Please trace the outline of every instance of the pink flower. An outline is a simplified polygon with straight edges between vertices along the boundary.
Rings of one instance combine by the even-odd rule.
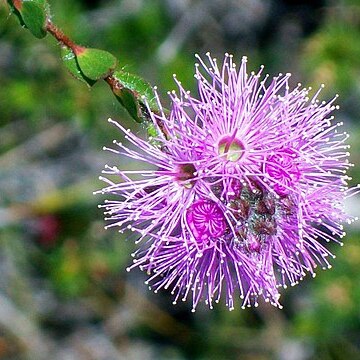
[[[192,297],[193,311],[203,298],[210,308],[224,296],[226,305],[232,310],[238,296],[243,306],[257,305],[259,296],[279,307],[279,288],[297,284],[308,273],[314,275],[316,266],[328,267],[333,256],[326,246],[327,241],[339,242],[344,235],[342,221],[351,220],[344,212],[343,203],[348,191],[346,170],[350,167],[346,142],[348,135],[340,131],[341,123],[336,123],[330,113],[335,109],[334,100],[323,102],[318,101],[319,91],[309,99],[309,89],[302,89],[299,85],[290,91],[289,81],[290,73],[269,79],[268,74],[262,78],[263,67],[258,73],[247,73],[245,56],[238,71],[230,55],[226,55],[221,67],[208,55],[209,67],[198,57],[201,65],[196,64],[197,96],[192,96],[175,77],[179,92],[170,92],[171,108],[170,114],[149,112],[153,124],[158,132],[157,138],[146,141],[112,121],[125,135],[132,145],[131,149],[120,143],[112,152],[129,157],[145,165],[138,170],[120,170],[116,167],[107,167],[105,174],[120,176],[122,182],[107,179],[108,185],[102,192],[114,194],[116,198],[104,205],[111,226],[119,226],[121,232],[127,229],[138,233],[139,247],[136,252],[133,267],[138,267],[149,274],[148,284],[155,290],[170,288],[175,300]]]

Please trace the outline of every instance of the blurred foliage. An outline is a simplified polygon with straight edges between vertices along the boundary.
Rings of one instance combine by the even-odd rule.
[[[104,199],[91,193],[103,185],[96,179],[105,163],[114,164],[120,160],[100,149],[119,136],[106,120],[110,116],[144,133],[143,125],[133,123],[104,83],[97,83],[92,89],[73,78],[61,64],[59,47],[50,36],[39,41],[21,27],[2,1],[0,8],[0,271],[0,359],[239,359],[243,360],[284,359],[360,359],[360,259],[359,228],[351,227],[343,248],[332,246],[337,258],[331,271],[319,271],[317,277],[283,292],[284,310],[280,311],[263,304],[256,309],[228,311],[221,304],[211,312],[204,307],[192,314],[187,303],[173,306],[168,293],[153,295],[143,284],[144,276],[139,272],[126,273],[125,268],[131,262],[132,241],[117,233],[115,229],[104,231],[101,211],[96,206]],[[207,50],[221,58],[226,50],[239,58],[248,53],[251,70],[264,62],[269,73],[292,71],[295,80],[318,87],[323,81],[327,86],[323,95],[328,98],[339,91],[341,108],[337,115],[352,134],[352,161],[357,165],[351,173],[354,184],[360,181],[359,102],[360,76],[360,2],[356,0],[330,1],[192,0],[117,0],[92,2],[64,0],[50,0],[53,21],[79,44],[112,52],[119,60],[120,68],[139,75],[158,87],[166,105],[166,91],[175,88],[171,75],[176,72],[185,87],[194,90],[194,52],[204,54]],[[359,213],[359,199],[352,199],[353,212]]]
[[[324,351],[329,359],[358,358],[359,352],[357,347],[359,344],[360,312],[360,286],[360,275],[358,270],[360,265],[360,245],[358,236],[354,234],[348,236],[346,245],[338,254],[334,268],[330,271],[324,273],[316,279],[316,282],[309,284],[309,290],[313,296],[306,303],[302,304],[302,311],[297,314],[294,318],[294,329],[296,334],[307,338],[314,342],[319,350]]]
[[[318,83],[326,83],[332,91],[338,91],[344,95],[348,95],[348,92],[355,91],[359,95],[359,85],[358,80],[360,76],[360,44],[359,37],[360,15],[360,8],[357,1],[344,1],[348,3],[348,7],[336,5],[326,10],[326,17],[322,28],[305,43],[305,47],[304,56],[306,60],[305,65],[306,70],[311,74]]]

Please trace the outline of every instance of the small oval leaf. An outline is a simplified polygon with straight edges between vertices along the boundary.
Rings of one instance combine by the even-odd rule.
[[[136,121],[138,122],[142,122],[142,118],[140,105],[138,100],[134,94],[130,89],[124,88],[120,90],[118,90],[115,94],[118,100],[129,113],[132,118]]]
[[[93,80],[97,80],[101,78],[104,78],[110,74],[115,68],[117,64],[117,60],[112,54],[108,52],[103,50],[86,48],[82,48],[76,55],[78,65],[81,70],[85,76]]]
[[[62,48],[61,49],[61,56],[65,66],[70,73],[77,79],[85,83],[90,86],[94,85],[96,81],[91,79],[90,79],[83,74],[78,65],[75,55],[71,49],[64,47]]]
[[[46,0],[24,0],[25,2],[28,1],[35,3],[36,3],[42,7],[44,8],[47,3]]]
[[[9,6],[12,13],[17,17],[19,21],[21,26],[25,26],[25,24],[18,9],[20,9],[22,5],[22,2],[20,1],[16,1],[12,0],[14,1],[9,1]]]
[[[155,96],[154,91],[150,84],[140,77],[134,74],[129,73],[124,71],[117,71],[113,73],[113,77],[119,81],[124,87],[129,89],[133,91],[140,101],[143,99],[140,99],[144,96],[151,109],[158,110],[158,105]]]
[[[24,23],[26,26],[34,36],[40,39],[46,36],[45,23],[46,25],[46,14],[45,7],[34,1],[26,1],[23,2],[20,10],[20,14]]]

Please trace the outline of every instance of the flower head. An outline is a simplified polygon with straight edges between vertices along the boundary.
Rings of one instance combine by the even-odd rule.
[[[169,115],[161,109],[159,113],[149,112],[153,124],[158,131],[158,138],[145,141],[111,120],[133,145],[131,149],[120,143],[112,151],[143,163],[145,167],[139,170],[127,171],[108,166],[104,173],[121,176],[122,182],[118,183],[107,179],[108,185],[102,192],[115,194],[120,199],[108,201],[104,206],[111,226],[119,226],[121,231],[128,229],[138,233],[139,246],[132,267],[138,267],[149,274],[148,284],[155,290],[171,288],[175,301],[192,296],[193,310],[202,299],[211,307],[224,296],[228,309],[233,309],[236,297],[241,299],[243,307],[257,305],[259,296],[279,307],[279,288],[297,284],[308,273],[315,275],[316,266],[330,267],[329,258],[334,257],[325,245],[329,241],[339,242],[344,233],[341,222],[351,220],[343,211],[343,202],[348,190],[346,170],[350,167],[346,142],[348,135],[339,131],[340,123],[336,123],[330,113],[335,110],[334,99],[328,102],[319,102],[319,91],[309,99],[309,89],[303,89],[300,84],[290,91],[289,83],[290,73],[269,79],[268,75],[262,76],[263,67],[256,73],[247,73],[247,58],[243,58],[238,70],[230,55],[226,55],[221,67],[208,55],[209,67],[198,57],[195,76],[198,86],[198,96],[192,96],[175,77],[179,92],[170,92],[171,108]]]

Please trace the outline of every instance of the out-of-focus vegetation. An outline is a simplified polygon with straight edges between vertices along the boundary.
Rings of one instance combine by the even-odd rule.
[[[318,276],[283,292],[284,311],[262,304],[256,309],[228,311],[220,303],[213,312],[201,307],[193,315],[187,303],[173,306],[168,293],[153,295],[143,283],[144,276],[139,272],[126,273],[125,268],[131,260],[132,243],[114,230],[103,230],[102,212],[96,206],[104,199],[91,193],[103,186],[97,177],[105,163],[115,164],[119,159],[100,150],[120,135],[105,121],[109,116],[118,119],[141,132],[141,126],[130,120],[104,83],[96,84],[91,90],[71,77],[61,65],[58,46],[51,37],[39,41],[20,26],[2,1],[0,5],[0,345],[0,359],[239,359],[243,360],[360,359],[360,253],[359,228],[350,228],[343,248],[333,245],[333,251],[337,256],[332,270],[318,272]],[[50,1],[54,22],[80,44],[111,51],[126,69],[142,76],[158,87],[162,95],[174,88],[172,74],[176,73],[186,87],[194,89],[193,68],[194,54],[208,51],[221,58],[225,52],[232,52],[238,60],[247,53],[252,69],[263,63],[269,73],[292,71],[295,83],[300,81],[315,88],[326,82],[325,97],[340,93],[338,118],[344,120],[352,138],[353,183],[360,182],[360,100],[360,2],[356,0],[331,1],[193,0],[117,0],[92,2],[68,0]],[[359,199],[352,199],[350,206],[354,215],[359,215]]]

